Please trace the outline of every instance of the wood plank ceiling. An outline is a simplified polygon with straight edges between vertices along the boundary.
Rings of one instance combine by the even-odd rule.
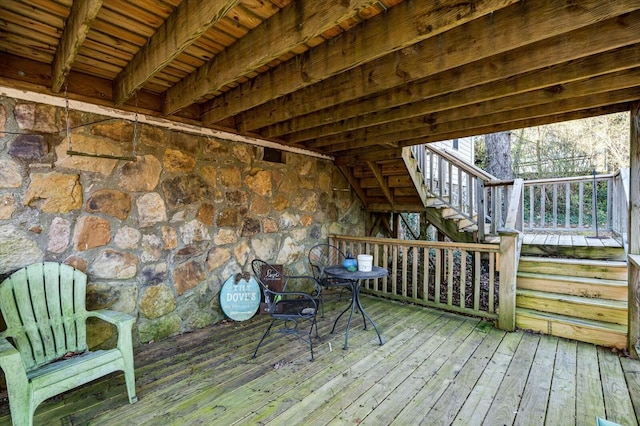
[[[640,96],[640,0],[438,0],[1,0],[0,5],[0,86],[23,89],[106,105],[254,137],[330,155],[348,176],[380,177],[385,165],[400,159],[401,148],[412,145],[627,110]],[[380,195],[394,205],[383,187]]]

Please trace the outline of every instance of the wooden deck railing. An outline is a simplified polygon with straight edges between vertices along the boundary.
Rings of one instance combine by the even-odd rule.
[[[502,308],[499,299],[499,244],[469,244],[341,236],[331,236],[330,242],[354,254],[373,254],[373,264],[387,268],[390,276],[379,279],[367,280],[363,285],[363,291],[368,292],[384,297],[476,316],[497,319],[497,311]]]
[[[627,208],[622,208],[626,199],[624,195],[624,181],[622,173],[590,176],[534,180],[525,181],[524,204],[524,231],[552,231],[575,232],[591,231],[596,233],[600,231],[626,233],[626,216]]]

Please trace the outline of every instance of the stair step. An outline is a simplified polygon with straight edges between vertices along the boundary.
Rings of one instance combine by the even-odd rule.
[[[627,280],[628,276],[627,263],[622,261],[582,259],[555,258],[531,256],[521,256],[517,271],[544,274],[570,275],[574,276],[600,278],[614,280]]]
[[[463,230],[470,227],[475,226],[475,222],[467,218],[462,218],[458,223],[458,228],[459,230]],[[477,230],[477,226],[475,227],[476,229],[474,230]]]
[[[517,275],[517,289],[529,290],[590,298],[604,299],[622,301],[627,301],[628,295],[628,288],[627,281],[560,275],[542,274],[530,272],[520,272],[520,268]]]
[[[440,208],[444,208],[449,206],[449,205],[446,200],[444,200],[439,198],[431,197],[433,198],[428,198],[426,203],[426,207]]]
[[[557,336],[608,347],[614,347],[620,349],[626,348],[627,344],[627,327],[622,325],[575,318],[563,315],[551,314],[528,309],[517,308],[516,311],[516,326],[520,328]]]
[[[628,321],[627,312],[627,302],[623,301],[582,297],[569,295],[543,292],[532,290],[522,290],[518,289],[516,292],[516,307],[569,316],[579,318],[613,323],[618,324],[626,325]]]
[[[564,258],[574,258],[598,260],[605,260],[626,261],[626,256],[623,248],[619,247],[572,246],[562,246],[538,244],[523,244],[521,250],[521,256],[546,256]]]

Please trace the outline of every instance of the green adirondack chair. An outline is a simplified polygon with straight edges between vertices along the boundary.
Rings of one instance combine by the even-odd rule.
[[[116,371],[123,370],[130,404],[136,402],[135,382],[131,330],[135,319],[127,314],[108,310],[86,311],[85,300],[87,275],[71,266],[52,262],[32,264],[15,272],[0,284],[0,309],[8,329],[0,333],[0,366],[5,374],[13,426],[32,425],[34,413],[38,405],[46,399]],[[115,325],[118,332],[117,349],[88,351],[86,339],[86,321],[88,317],[96,317]]]

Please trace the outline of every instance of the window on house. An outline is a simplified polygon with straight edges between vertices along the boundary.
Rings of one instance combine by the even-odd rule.
[[[454,150],[458,150],[459,148],[459,140],[457,139],[453,139],[452,143],[453,147]]]

